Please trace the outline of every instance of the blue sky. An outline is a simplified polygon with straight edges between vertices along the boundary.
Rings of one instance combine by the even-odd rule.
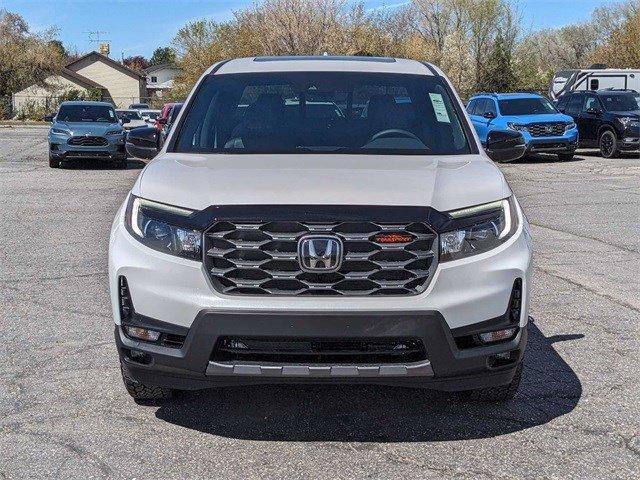
[[[89,32],[99,30],[108,32],[102,36],[110,41],[112,59],[140,54],[149,57],[157,46],[169,45],[177,30],[187,22],[203,18],[223,21],[231,18],[233,11],[252,4],[254,0],[149,0],[143,1],[121,0],[0,0],[0,7],[22,15],[34,29],[41,30],[53,26],[58,28],[59,38],[69,48],[84,52],[94,49],[96,45],[89,42]],[[599,6],[615,2],[611,0],[515,0],[523,14],[523,25],[526,30],[561,26],[566,24],[588,19],[592,10]],[[407,2],[400,0],[363,0],[367,9],[390,8]]]

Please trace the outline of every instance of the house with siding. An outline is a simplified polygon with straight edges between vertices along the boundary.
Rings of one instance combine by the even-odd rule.
[[[66,65],[59,74],[51,76],[44,81],[45,85],[34,85],[13,94],[13,112],[17,112],[28,105],[39,104],[47,107],[56,105],[58,99],[67,91],[74,89],[86,95],[91,90],[97,93],[100,100],[112,102],[116,107],[125,108],[132,103],[139,103],[147,98],[146,81],[145,76],[100,53],[94,51],[83,56]]]
[[[172,88],[176,77],[181,72],[179,67],[169,64],[161,64],[148,67],[144,72],[146,75],[146,86],[149,96],[155,96],[159,98],[163,97],[164,93]]]

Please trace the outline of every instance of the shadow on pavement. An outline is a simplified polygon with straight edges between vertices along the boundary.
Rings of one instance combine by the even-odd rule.
[[[585,160],[577,155],[570,160],[565,160],[563,161],[559,160],[558,156],[553,154],[529,154],[509,163],[516,164],[546,163],[570,163],[577,162]]]
[[[581,397],[582,389],[580,381],[573,370],[555,351],[554,343],[583,338],[582,333],[545,337],[535,325],[531,323],[522,385],[515,399],[505,404],[484,404],[461,400],[456,395],[420,389],[375,386],[331,385],[309,385],[232,387],[187,393],[175,400],[161,405],[156,412],[156,417],[170,423],[210,434],[241,439],[265,441],[328,441],[395,442],[443,441],[491,437],[506,434],[544,424],[573,410]]]
[[[79,159],[77,160],[63,162],[60,168],[72,170],[76,169],[97,170],[113,170],[118,169],[112,162],[108,161],[93,159]],[[127,170],[137,169],[141,169],[145,167],[146,163],[141,160],[130,158],[127,161]]]

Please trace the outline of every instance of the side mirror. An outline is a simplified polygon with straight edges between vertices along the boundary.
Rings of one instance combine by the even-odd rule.
[[[597,108],[591,107],[587,109],[587,113],[595,115],[600,115],[602,112]]]
[[[500,162],[509,162],[517,159],[523,156],[526,150],[526,143],[521,133],[515,131],[505,130],[494,130],[488,133],[487,137],[485,150],[487,154],[493,161]]]
[[[160,149],[159,144],[159,139],[158,130],[153,127],[138,127],[130,130],[127,135],[126,142],[126,149],[129,155],[139,158],[146,159],[151,159],[156,156],[156,155]]]
[[[488,111],[483,114],[483,117],[488,119],[492,119],[496,118],[496,114],[495,113],[491,111]]]
[[[125,124],[126,124],[130,123],[130,119],[128,118],[124,118],[124,117],[120,119],[120,123],[124,125]]]
[[[47,114],[49,115],[45,115],[43,118],[44,121],[52,123],[55,117],[55,114]]]

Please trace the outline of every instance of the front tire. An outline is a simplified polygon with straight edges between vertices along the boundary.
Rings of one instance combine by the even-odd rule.
[[[59,168],[61,163],[60,161],[56,159],[50,154],[49,157],[49,164],[50,168]]]
[[[496,403],[501,402],[506,402],[514,398],[521,382],[523,367],[523,361],[521,360],[516,368],[515,375],[509,384],[499,386],[483,388],[469,391],[468,395],[471,400],[482,402],[492,402]]]
[[[121,361],[121,371],[123,382],[128,393],[136,402],[140,401],[144,402],[145,401],[164,400],[172,397],[172,390],[168,388],[155,386],[151,386],[140,383],[131,378],[124,367]]]
[[[610,130],[606,130],[601,133],[599,141],[599,146],[602,157],[607,158],[616,158],[619,153],[616,136],[614,132]]]
[[[558,159],[563,162],[572,160],[574,156],[574,152],[570,153],[558,154]]]

